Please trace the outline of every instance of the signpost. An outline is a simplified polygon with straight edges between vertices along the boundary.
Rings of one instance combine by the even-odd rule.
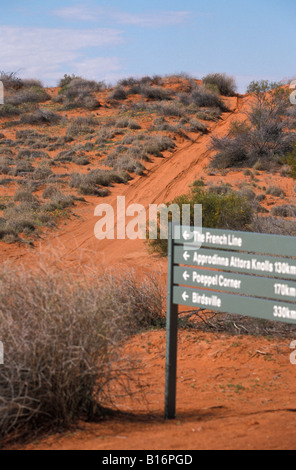
[[[292,237],[214,229],[185,227],[172,223],[169,229],[168,252],[168,280],[166,378],[165,401],[165,419],[174,419],[176,414],[177,340],[178,305],[184,305],[197,308],[270,320],[296,324],[296,238]]]

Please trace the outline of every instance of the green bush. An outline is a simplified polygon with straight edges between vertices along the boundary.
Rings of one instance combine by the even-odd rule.
[[[16,106],[11,104],[5,104],[0,106],[0,117],[10,117],[19,115],[21,113],[20,109]]]
[[[290,168],[289,175],[290,176],[295,179],[296,179],[296,142],[295,142],[292,147],[291,151],[283,158],[283,162],[288,164]]]
[[[178,205],[181,212],[183,204],[190,205],[191,211],[191,223],[193,226],[194,220],[194,205],[198,204],[202,204],[202,221],[203,227],[210,228],[223,228],[233,230],[246,230],[252,221],[253,213],[253,208],[246,198],[237,194],[228,188],[222,191],[210,191],[205,189],[201,186],[195,185],[189,194],[178,197],[171,202]],[[148,244],[151,250],[158,253],[162,256],[167,256],[167,240],[163,240],[159,238],[156,240],[148,240]]]
[[[264,94],[268,92],[269,91],[277,89],[283,86],[283,82],[274,82],[266,80],[260,80],[258,81],[253,81],[249,84],[247,89],[247,93]]]

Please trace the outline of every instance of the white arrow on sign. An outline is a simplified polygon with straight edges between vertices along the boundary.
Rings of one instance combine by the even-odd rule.
[[[187,301],[189,298],[189,296],[186,291],[184,293],[183,291],[182,297],[184,301]]]
[[[183,278],[186,282],[190,277],[190,276],[186,270],[183,274]]]
[[[184,260],[187,261],[188,261],[189,257],[190,259],[190,254],[189,256],[188,251],[185,251],[183,255]]]
[[[183,238],[186,240],[190,240],[188,239],[192,238],[193,235],[190,233],[187,232],[189,231],[185,231],[184,233],[183,231]]]

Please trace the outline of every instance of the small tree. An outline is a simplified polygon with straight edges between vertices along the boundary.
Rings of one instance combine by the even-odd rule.
[[[291,131],[293,119],[290,114],[290,104],[287,90],[279,86],[279,84],[266,81],[252,82],[248,89],[254,96],[254,101],[249,111],[245,112],[246,120],[242,122],[233,122],[228,136],[221,138],[214,137],[212,140],[212,149],[218,151],[211,165],[218,168],[223,168],[235,166],[250,166],[254,164],[258,161],[262,162],[270,166],[279,161],[286,153],[290,151],[295,140],[295,132]]]

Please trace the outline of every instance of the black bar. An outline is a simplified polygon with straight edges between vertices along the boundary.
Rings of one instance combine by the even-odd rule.
[[[177,345],[178,323],[178,306],[173,303],[173,266],[174,268],[173,252],[172,223],[170,222],[169,226],[168,249],[168,285],[167,308],[167,334],[166,357],[166,371],[165,394],[165,420],[175,419],[176,415],[176,393],[177,371]]]

